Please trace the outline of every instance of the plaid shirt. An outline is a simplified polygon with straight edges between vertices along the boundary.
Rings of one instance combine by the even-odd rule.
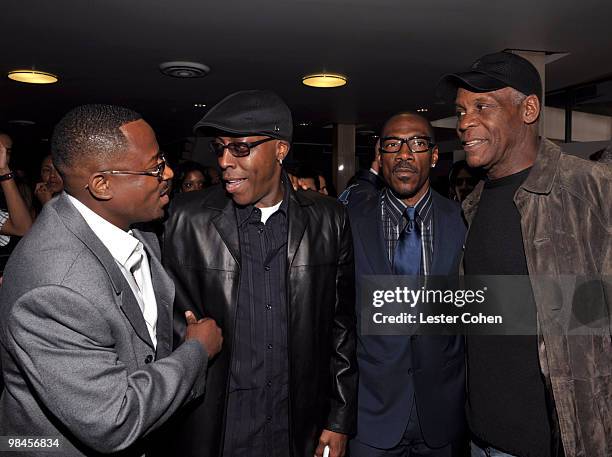
[[[381,217],[384,235],[389,260],[392,266],[393,264],[394,255],[400,232],[404,229],[408,222],[404,216],[404,212],[407,207],[405,203],[398,199],[388,187],[381,193]],[[420,224],[421,232],[421,246],[422,250],[421,261],[421,274],[426,275],[430,274],[433,255],[433,219],[432,192],[429,188],[427,191],[415,206],[416,216],[416,220]]]
[[[9,213],[5,211],[1,210],[0,211],[0,228],[3,227],[6,222],[9,218]],[[6,235],[0,235],[0,246],[6,246],[10,241],[10,236]]]

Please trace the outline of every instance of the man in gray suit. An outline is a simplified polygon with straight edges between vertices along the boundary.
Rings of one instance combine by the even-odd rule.
[[[171,329],[174,286],[159,262],[159,249],[155,235],[129,228],[134,224],[162,218],[172,172],[161,155],[153,130],[138,114],[123,108],[104,105],[87,105],[70,111],[55,128],[52,143],[53,162],[64,179],[66,192],[48,203],[27,236],[20,243],[8,263],[0,296],[0,352],[6,389],[0,398],[0,450],[18,450],[31,457],[61,448],[61,456],[88,456],[122,451],[121,456],[143,455],[156,434],[149,433],[164,423],[182,405],[203,393],[208,362],[221,348],[222,336],[214,320],[185,315],[188,323],[185,342],[171,353]],[[14,441],[19,435],[34,439]]]

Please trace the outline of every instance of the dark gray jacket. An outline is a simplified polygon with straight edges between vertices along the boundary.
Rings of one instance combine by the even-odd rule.
[[[612,265],[612,167],[587,161],[562,153],[561,149],[549,140],[543,139],[533,167],[528,177],[515,194],[514,201],[521,216],[521,225],[526,259],[537,308],[539,332],[539,362],[549,391],[554,399],[555,411],[551,410],[553,422],[558,419],[561,437],[566,457],[612,457],[612,341],[611,337],[612,293],[611,283]],[[600,297],[607,308],[607,321],[608,333],[604,335],[563,335],[559,328],[554,328],[558,323],[559,302],[556,287],[550,287],[551,282],[539,280],[546,276],[558,284],[562,275],[581,275],[604,278]],[[477,209],[483,186],[481,182],[464,202],[463,207],[467,222],[471,224]]]

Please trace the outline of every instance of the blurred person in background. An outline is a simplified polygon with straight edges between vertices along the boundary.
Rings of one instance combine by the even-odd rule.
[[[325,195],[333,197],[337,197],[334,186],[330,181],[329,185],[326,178],[322,173],[318,173],[319,193],[321,193]]]
[[[198,163],[192,161],[188,161],[181,164],[178,168],[179,170],[176,182],[175,189],[176,192],[189,192],[201,190],[209,187],[212,183],[211,177],[207,172],[207,168]]]
[[[596,152],[589,157],[590,160],[601,163],[612,164],[612,142],[607,146],[607,147]]]
[[[297,168],[296,174],[297,176],[298,189],[305,190],[311,190],[317,192],[319,191],[319,182],[317,173],[310,167],[305,165],[303,165]]]
[[[478,170],[470,168],[465,160],[461,160],[454,163],[449,174],[449,198],[454,201],[461,203],[473,190],[482,178],[482,173]]]
[[[205,176],[209,176],[208,177],[210,181],[210,185],[215,185],[220,183],[221,181],[221,177],[219,171],[216,167],[212,166],[207,166],[209,167],[205,167]]]
[[[41,163],[40,172],[40,182],[37,183],[35,187],[34,194],[41,206],[41,207],[56,195],[63,191],[64,187],[63,181],[52,161],[51,154],[47,154]]]
[[[29,230],[32,224],[33,220],[29,207],[26,201],[23,197],[17,185],[14,172],[10,169],[10,156],[13,145],[12,140],[9,135],[0,132],[0,186],[1,190],[0,195],[0,277],[4,269],[5,264],[17,241],[16,237],[21,237]]]

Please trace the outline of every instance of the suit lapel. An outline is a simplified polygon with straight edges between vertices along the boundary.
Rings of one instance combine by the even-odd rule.
[[[129,321],[135,332],[140,338],[152,348],[154,349],[154,346],[147,329],[143,315],[137,300],[129,285],[126,280],[126,287],[120,292],[120,305],[123,312]]]
[[[383,224],[380,216],[381,212],[380,196],[379,198],[369,200],[363,205],[362,210],[355,219],[355,225],[357,230],[359,242],[371,266],[372,270],[378,274],[392,274],[392,268],[387,253],[387,249],[383,234]]]
[[[118,303],[137,335],[150,346],[153,347],[144,319],[136,298],[112,255],[91,229],[76,208],[70,202],[67,196],[62,194],[54,203],[55,209],[64,222],[66,226],[92,253],[99,261],[107,272],[115,292],[118,297]]]
[[[448,220],[447,214],[443,210],[442,206],[438,200],[440,198],[436,193],[432,191],[433,221],[433,255],[431,273],[433,275],[438,275],[442,274],[448,269],[443,267],[443,262],[448,259],[448,253],[453,251],[449,245],[449,233],[448,231],[451,226]]]
[[[172,330],[172,308],[174,296],[174,285],[172,281],[166,273],[158,258],[158,251],[142,232],[134,230],[134,236],[142,242],[148,255],[152,278],[152,282],[156,300],[158,316],[156,329],[157,345],[157,359],[168,356],[171,352]]]
[[[288,233],[288,247],[287,251],[288,255],[287,265],[290,269],[291,266],[309,222],[309,219],[301,208],[301,204],[296,197],[296,193],[290,191],[289,202]]]

